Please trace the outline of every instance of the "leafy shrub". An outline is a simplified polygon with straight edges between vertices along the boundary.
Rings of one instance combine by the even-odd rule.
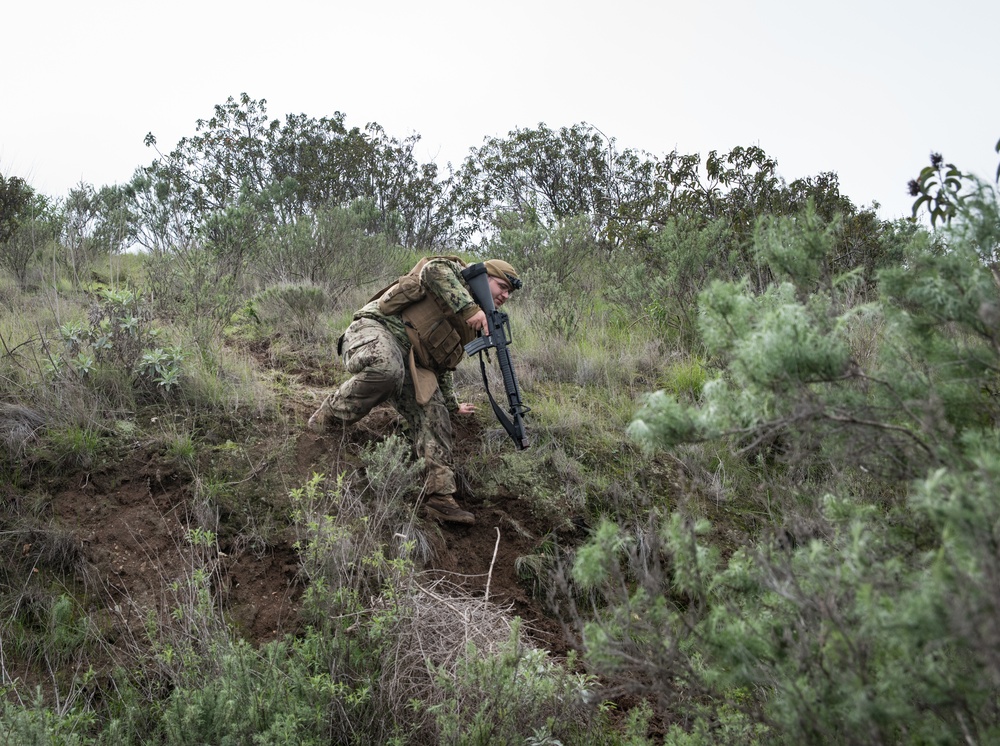
[[[327,304],[337,305],[351,289],[385,282],[402,274],[399,263],[406,253],[384,235],[373,235],[366,230],[366,209],[375,206],[360,200],[351,207],[323,206],[313,215],[300,216],[294,222],[277,228],[270,240],[263,245],[259,269],[262,282],[268,285],[279,284],[323,288]]]
[[[172,390],[180,385],[182,373],[182,363],[186,354],[177,346],[165,349],[159,348],[144,351],[134,367],[139,381],[148,389],[153,389],[159,391],[164,395],[168,395]]]
[[[329,304],[324,290],[321,286],[283,283],[268,288],[256,296],[254,303],[255,312],[260,322],[274,329],[288,330],[289,334],[298,341],[317,341],[321,331],[319,321],[323,313],[328,310]]]
[[[320,631],[310,630],[300,640],[289,638],[267,644],[256,650],[246,642],[235,642],[215,650],[220,666],[219,675],[196,685],[180,687],[172,692],[163,713],[163,729],[166,744],[242,744],[249,743],[284,744],[322,744],[331,742],[331,737],[342,743],[364,743],[365,732],[331,731],[330,710],[343,709],[349,712],[359,709],[369,697],[363,685],[353,687],[332,677],[329,668],[334,646]]]
[[[58,328],[63,352],[50,353],[47,363],[49,375],[68,377],[73,380],[97,382],[97,372],[103,368],[120,377],[135,375],[134,381],[140,389],[168,394],[181,383],[181,364],[185,356],[178,347],[153,347],[159,335],[159,330],[151,325],[149,310],[143,304],[139,295],[129,290],[102,289],[99,293],[100,301],[91,309],[87,322],[77,321],[68,322]]]
[[[595,724],[606,725],[595,716],[593,682],[585,675],[573,674],[551,662],[543,652],[524,648],[517,641],[516,627],[510,640],[497,654],[483,655],[473,647],[466,652],[455,672],[439,672],[439,683],[445,695],[441,701],[428,708],[436,721],[439,744],[478,744],[484,746],[497,743],[586,743]]]
[[[632,323],[653,324],[659,332],[676,341],[682,349],[692,350],[697,344],[697,295],[711,280],[725,277],[724,253],[719,249],[731,233],[724,221],[719,220],[703,225],[697,220],[672,218],[643,246],[637,260],[620,263],[612,269],[615,276],[609,291],[611,299],[623,307]]]
[[[46,705],[42,694],[39,689],[32,700],[26,705],[17,704],[8,700],[6,696],[0,698],[0,734],[7,743],[29,746],[86,746],[96,743],[89,735],[97,720],[93,712],[85,709],[73,708],[66,712],[58,712]]]
[[[989,742],[997,738],[997,662],[993,643],[1000,598],[991,579],[997,575],[995,494],[1000,458],[995,380],[999,356],[992,310],[1000,297],[992,267],[998,238],[1000,205],[980,190],[935,215],[948,223],[944,243],[915,233],[910,237],[905,267],[881,271],[878,301],[855,307],[865,296],[848,292],[823,260],[835,243],[820,223],[772,224],[757,249],[784,283],[755,294],[743,283],[716,283],[700,296],[702,339],[719,372],[695,403],[661,392],[649,398],[630,430],[653,449],[707,441],[744,457],[766,491],[786,494],[768,531],[724,557],[707,539],[710,524],[676,512],[659,521],[655,551],[639,555],[614,527],[598,531],[577,554],[576,579],[598,588],[608,606],[584,628],[590,662],[611,679],[624,674],[677,713],[685,710],[697,728],[672,743],[710,733],[714,743],[743,743],[754,737],[777,743],[904,743]],[[846,332],[859,313],[881,319],[863,369]],[[793,523],[811,508],[819,513],[808,531],[795,531]],[[699,702],[714,700],[712,731]]]
[[[29,285],[29,271],[34,261],[44,249],[52,250],[55,239],[55,229],[48,220],[32,219],[25,224],[20,226],[9,239],[0,242],[0,266],[12,275],[21,289],[27,289]]]

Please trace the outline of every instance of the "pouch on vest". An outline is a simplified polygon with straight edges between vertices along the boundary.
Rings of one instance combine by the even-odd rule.
[[[385,315],[395,315],[410,305],[423,299],[426,295],[426,291],[419,279],[422,270],[430,260],[443,259],[457,263],[463,267],[467,264],[457,256],[430,256],[422,258],[406,275],[401,276],[397,282],[375,294],[370,300],[379,300],[379,311]]]
[[[456,314],[443,315],[434,298],[430,297],[425,300],[409,307],[401,315],[417,359],[418,365],[435,371],[454,370],[465,356],[464,339],[454,325],[462,322]]]
[[[436,374],[432,371],[420,366],[415,359],[414,349],[411,345],[408,362],[413,383],[416,401],[421,406],[425,406],[433,396],[438,387],[438,379]]]
[[[439,369],[454,370],[466,355],[461,338],[448,319],[440,319],[429,328],[422,340],[424,349],[434,365]]]

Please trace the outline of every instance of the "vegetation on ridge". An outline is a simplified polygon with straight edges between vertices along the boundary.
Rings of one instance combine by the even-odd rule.
[[[0,735],[10,743],[874,744],[992,742],[999,735],[997,629],[1000,319],[1000,204],[993,186],[936,157],[910,185],[916,205],[932,222],[884,222],[840,193],[834,172],[786,181],[760,148],[659,156],[628,150],[586,125],[518,130],[486,141],[448,174],[413,159],[415,138],[396,140],[376,125],[349,129],[345,117],[268,119],[264,100],[231,99],[124,185],[76,187],[64,200],[40,195],[15,176],[0,179],[0,578]],[[343,375],[331,348],[350,314],[368,295],[430,251],[501,257],[517,266],[526,284],[511,305],[513,353],[530,415],[531,449],[514,453],[485,409],[459,433],[462,487],[490,525],[444,533],[413,514],[415,465],[391,416],[317,439],[303,431],[304,416]],[[465,397],[484,402],[478,369],[467,364],[456,375]],[[449,572],[452,552],[480,572]]]

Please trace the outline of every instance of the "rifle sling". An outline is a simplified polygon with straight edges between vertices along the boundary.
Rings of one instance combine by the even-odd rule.
[[[519,443],[515,427],[513,422],[508,417],[495,400],[489,387],[484,357],[484,353],[480,351],[479,358],[484,385],[495,415],[510,437],[516,444]]]

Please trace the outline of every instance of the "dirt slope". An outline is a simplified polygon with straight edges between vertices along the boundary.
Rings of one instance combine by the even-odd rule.
[[[23,561],[37,562],[40,573],[56,573],[58,557],[82,575],[92,598],[102,599],[127,626],[141,625],[141,611],[153,609],[161,616],[176,606],[176,583],[190,575],[195,551],[185,539],[186,530],[200,523],[192,514],[192,480],[165,465],[154,451],[138,447],[128,459],[65,477],[51,499],[51,532],[41,532],[24,551]],[[526,503],[514,494],[487,502],[476,496],[472,485],[462,502],[478,516],[476,526],[428,526],[434,552],[426,571],[439,574],[470,594],[485,594],[488,585],[490,599],[523,618],[530,636],[556,653],[566,650],[560,626],[544,612],[544,605],[518,577],[515,564],[518,557],[534,554],[550,529],[535,519]],[[217,567],[215,590],[227,617],[242,635],[259,644],[299,629],[299,600],[303,587],[292,536],[278,531],[265,543],[254,543],[238,532],[233,539],[220,538],[219,554],[208,558]],[[280,483],[301,486],[316,470],[331,475],[348,466],[362,446],[398,431],[399,419],[389,407],[380,407],[342,438],[311,433],[303,426],[314,405],[314,395],[287,402],[287,424],[273,436],[292,440],[291,456],[266,468],[281,471]],[[458,462],[478,450],[482,424],[470,419],[455,424]]]

